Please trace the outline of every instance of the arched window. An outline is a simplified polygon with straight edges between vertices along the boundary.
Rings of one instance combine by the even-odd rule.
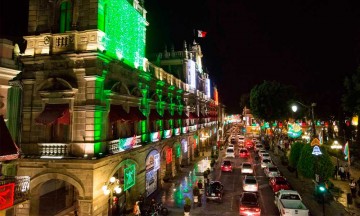
[[[60,21],[59,26],[60,24],[60,30],[59,28],[60,33],[65,33],[63,32],[71,30],[71,26],[72,12],[72,6],[70,1],[66,1],[62,3],[61,2],[60,9]]]

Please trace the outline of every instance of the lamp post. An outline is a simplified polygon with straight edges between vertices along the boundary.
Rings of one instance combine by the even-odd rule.
[[[312,131],[312,138],[315,138],[316,136],[316,132],[314,116],[314,108],[316,105],[316,103],[312,103],[310,104],[312,105],[308,106],[298,101],[294,101],[298,104],[299,104],[304,107],[310,110],[311,111],[311,115]],[[295,104],[291,106],[291,108],[293,112],[296,112],[298,108],[296,104]]]
[[[334,140],[333,144],[331,145],[331,149],[335,149],[337,150],[342,149],[342,145],[339,144],[337,140]],[[338,156],[336,156],[337,162],[337,169],[339,168],[339,160]],[[335,172],[336,180],[337,178],[337,170]]]
[[[109,215],[111,216],[113,212],[113,205],[114,193],[116,196],[118,195],[122,192],[122,188],[121,190],[119,179],[115,178],[116,177],[111,177],[109,180],[109,182],[105,182],[105,183],[102,188],[103,191],[105,196],[109,195]]]

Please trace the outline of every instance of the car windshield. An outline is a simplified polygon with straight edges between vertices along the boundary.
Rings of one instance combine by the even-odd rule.
[[[265,159],[264,158],[263,163],[269,163],[272,162],[268,159]]]
[[[251,168],[251,165],[249,164],[243,164],[243,168]]]
[[[276,182],[276,184],[281,185],[287,185],[287,181],[283,179],[278,179]]]
[[[248,184],[256,184],[257,183],[255,179],[245,179],[245,183]]]
[[[243,204],[256,205],[257,203],[257,199],[256,195],[247,193],[243,194],[243,196],[241,202]]]
[[[245,149],[242,149],[241,148],[240,153],[246,153],[249,152]]]
[[[275,167],[270,167],[269,170],[271,172],[277,172],[279,170]]]
[[[269,154],[267,153],[263,153],[263,156],[269,156]]]
[[[230,161],[224,161],[223,164],[224,165],[228,166],[232,164],[231,163]]]
[[[229,153],[233,153],[235,151],[232,149],[227,149],[228,154]]]

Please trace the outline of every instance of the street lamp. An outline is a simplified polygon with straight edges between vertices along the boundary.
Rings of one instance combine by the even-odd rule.
[[[116,197],[117,196],[121,194],[122,190],[120,186],[120,182],[119,179],[115,178],[116,177],[111,177],[109,180],[109,182],[105,182],[102,188],[104,195],[108,196],[109,194],[109,207],[110,207],[109,211],[109,215],[112,215],[113,209],[113,205],[114,193]]]
[[[333,144],[331,145],[331,149],[333,149],[337,150],[342,149],[342,145],[339,144],[337,140],[334,140]],[[339,168],[339,160],[338,156],[336,156],[337,162],[337,168]],[[335,172],[336,180],[337,178],[337,169]]]
[[[299,104],[304,107],[310,110],[311,111],[311,115],[312,131],[312,138],[315,138],[316,136],[316,132],[314,116],[314,108],[316,105],[316,103],[312,103],[310,104],[312,105],[308,106],[298,101],[295,101],[295,103]],[[299,109],[298,108],[296,104],[295,104],[291,106],[292,111],[295,112]]]

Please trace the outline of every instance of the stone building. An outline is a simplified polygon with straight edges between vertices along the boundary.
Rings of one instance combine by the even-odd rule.
[[[18,160],[18,175],[30,176],[30,200],[23,204],[15,207],[15,215],[64,215],[76,211],[78,215],[107,215],[111,213],[118,214],[130,208],[140,194],[150,195],[155,191],[161,189],[163,182],[176,176],[180,166],[190,163],[198,155],[201,143],[200,138],[205,132],[212,140],[216,140],[218,121],[222,121],[218,113],[219,103],[211,97],[209,76],[202,72],[201,58],[202,54],[199,44],[189,55],[185,49],[182,55],[177,56],[182,71],[179,75],[168,72],[162,66],[151,62],[145,57],[146,33],[146,11],[137,0],[82,0],[54,1],[30,0],[29,13],[28,35],[24,37],[28,43],[25,52],[21,57],[22,73],[12,81],[20,84],[21,90],[15,98],[20,98],[21,107],[12,111],[21,126],[17,138],[20,144],[23,156]]]

